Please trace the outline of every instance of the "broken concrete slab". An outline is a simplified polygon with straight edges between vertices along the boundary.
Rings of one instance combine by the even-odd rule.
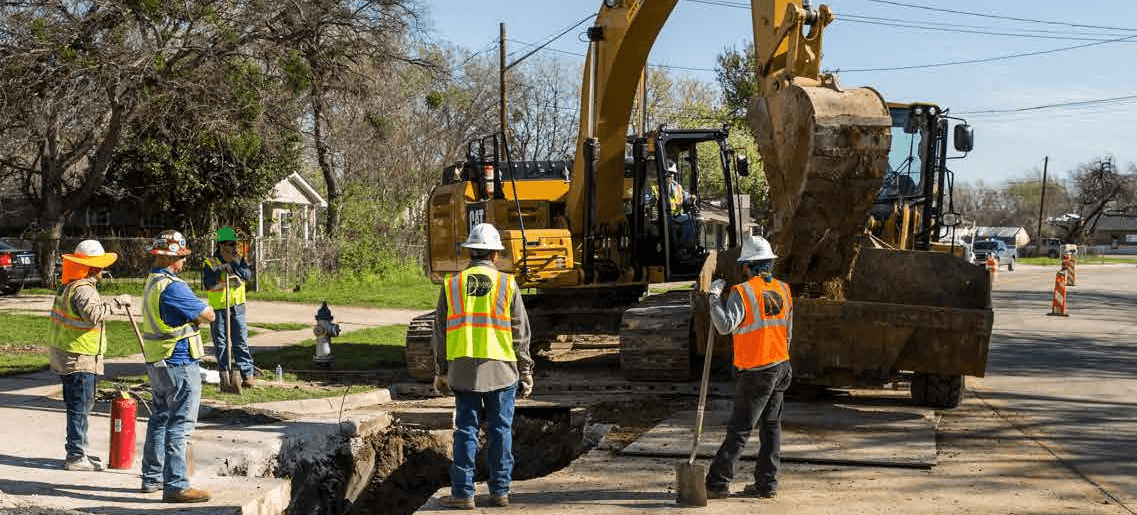
[[[871,406],[817,402],[786,402],[783,416],[782,457],[783,461],[930,468],[936,464],[935,432],[938,418],[931,409],[914,406]],[[683,457],[690,455],[696,411],[689,410],[676,413],[623,449],[622,454],[642,456]],[[706,412],[698,453],[700,458],[712,458],[724,438],[730,410],[724,406]],[[753,431],[742,459],[755,459],[759,448],[757,431]]]

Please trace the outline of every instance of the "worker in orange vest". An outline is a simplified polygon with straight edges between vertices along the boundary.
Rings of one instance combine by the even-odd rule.
[[[733,286],[725,308],[719,298],[726,284],[722,279],[715,279],[710,288],[710,315],[716,330],[721,334],[733,333],[733,364],[739,374],[726,436],[719,448],[705,478],[707,496],[713,500],[730,496],[729,486],[750,434],[755,427],[759,428],[760,448],[754,472],[754,482],[746,486],[741,494],[752,497],[771,498],[776,495],[778,470],[780,466],[781,421],[784,392],[790,385],[792,374],[788,351],[792,330],[792,301],[789,286],[771,276],[771,267],[776,257],[768,241],[759,236],[749,236],[743,243],[739,260],[749,280]]]

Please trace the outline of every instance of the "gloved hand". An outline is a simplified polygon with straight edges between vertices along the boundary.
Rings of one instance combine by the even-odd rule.
[[[533,386],[533,378],[531,374],[526,374],[521,376],[518,387],[517,396],[521,398],[528,398],[532,392]]]
[[[112,302],[116,308],[123,309],[127,309],[132,306],[132,299],[130,295],[126,294],[122,294],[112,298]]]
[[[440,394],[447,395],[451,393],[449,385],[445,377],[443,376],[435,376],[433,382],[434,387]]]
[[[708,290],[708,294],[711,296],[720,296],[724,289],[726,284],[727,283],[722,278],[713,280]]]

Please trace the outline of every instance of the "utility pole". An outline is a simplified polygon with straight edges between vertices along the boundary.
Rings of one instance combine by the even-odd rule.
[[[1042,249],[1043,240],[1041,231],[1047,183],[1047,176],[1048,156],[1044,156],[1044,165],[1042,181],[1039,216],[1038,218],[1036,248],[1040,250]]]
[[[507,57],[506,50],[506,32],[505,23],[501,22],[499,25],[500,38],[499,36],[499,68],[500,72],[499,83],[499,128],[503,142],[507,137],[507,123],[506,112],[507,114],[506,78],[507,66],[506,61]]]

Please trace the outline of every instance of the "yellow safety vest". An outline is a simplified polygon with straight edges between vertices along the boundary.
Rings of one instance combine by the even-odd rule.
[[[680,187],[670,187],[669,183],[667,201],[673,217],[682,214],[683,194]],[[659,190],[658,185],[653,183],[651,187],[654,196],[659,196]]]
[[[142,317],[143,321],[143,351],[146,362],[151,363],[168,358],[172,355],[177,342],[188,337],[190,357],[198,359],[204,355],[202,339],[197,328],[189,322],[176,327],[169,326],[161,319],[159,307],[161,295],[168,286],[174,282],[186,283],[179,278],[163,273],[152,273],[148,276],[143,295]]]
[[[511,305],[515,284],[511,276],[486,266],[478,265],[448,276],[444,284],[444,291],[448,304],[448,316],[446,322],[446,347],[448,360],[464,357],[516,362],[516,357],[513,346],[511,315]]]
[[[101,355],[105,353],[107,348],[107,340],[102,323],[96,324],[83,319],[72,307],[71,298],[76,289],[81,286],[95,287],[87,281],[74,281],[63,287],[61,293],[55,297],[51,318],[53,322],[49,342],[53,346],[67,352],[89,355]]]
[[[207,292],[207,298],[211,307],[216,310],[224,309],[226,307],[225,290],[225,275],[223,271],[220,280],[216,283],[214,287]],[[238,286],[230,286],[229,293],[230,299],[229,306],[233,306],[244,304],[247,299],[245,282],[234,274],[230,274],[230,278],[234,279],[238,282]],[[219,257],[213,256],[205,259],[205,266],[215,271],[222,269],[225,263]]]
[[[792,301],[789,288],[785,283],[775,279],[768,283],[760,277],[755,276],[745,283],[741,283],[735,286],[742,298],[745,309],[744,319],[733,333],[734,353],[734,366],[741,370],[753,368],[788,360],[788,327],[792,311]]]

